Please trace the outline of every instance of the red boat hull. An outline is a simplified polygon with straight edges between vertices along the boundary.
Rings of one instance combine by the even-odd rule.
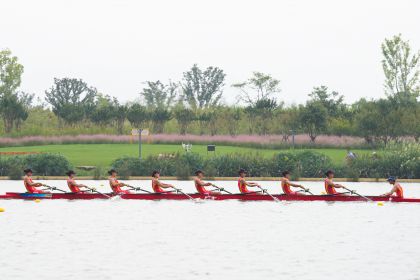
[[[68,193],[38,194],[8,193],[4,195],[0,195],[0,199],[22,199],[26,200],[43,199],[57,199],[78,200],[109,199],[105,196],[100,194],[78,194]],[[358,201],[365,202],[367,199],[357,196],[346,196],[342,195],[338,196],[330,195],[275,195],[273,196],[282,201],[327,201],[350,202]],[[254,195],[232,194],[225,194],[208,196],[200,194],[189,194],[193,199],[212,200],[230,200],[253,201],[271,201],[274,199],[267,195]],[[124,194],[119,196],[121,199],[134,200],[185,200],[189,199],[186,195],[180,194]],[[416,202],[420,203],[420,198],[401,198],[393,197],[369,196],[369,198],[374,201],[395,202]],[[116,197],[116,195],[107,193],[106,196]]]

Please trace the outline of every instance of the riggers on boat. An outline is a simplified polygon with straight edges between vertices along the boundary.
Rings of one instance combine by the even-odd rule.
[[[258,201],[273,201],[272,197],[268,195],[248,194],[216,194],[208,195],[195,193],[186,195],[174,193],[150,193],[124,194],[118,195],[111,193],[100,194],[94,193],[23,193],[7,192],[6,194],[0,195],[0,199],[19,199],[23,200],[46,199],[88,200],[96,199],[101,200],[117,197],[128,200],[186,200],[190,199],[213,200],[217,201],[222,200]],[[371,201],[380,202],[409,202],[420,203],[420,198],[406,198],[379,196],[368,196],[365,198],[358,196],[330,195],[290,195],[278,194],[272,196],[281,201],[322,201],[353,202],[357,201],[366,202],[366,198],[370,199]]]

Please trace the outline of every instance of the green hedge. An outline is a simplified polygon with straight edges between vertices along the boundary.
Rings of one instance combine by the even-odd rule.
[[[33,154],[35,155],[19,156],[8,156],[0,158],[0,175],[5,176],[10,176],[14,178],[12,179],[17,179],[19,172],[23,175],[23,169],[30,168],[33,170],[35,175],[52,176],[59,175],[63,175],[71,168],[71,164],[69,162],[64,156],[55,154]]]

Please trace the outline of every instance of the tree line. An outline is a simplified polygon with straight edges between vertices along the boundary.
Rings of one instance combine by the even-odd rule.
[[[0,51],[0,114],[3,120],[3,128],[6,135],[18,130],[34,110],[52,111],[58,121],[58,128],[79,126],[89,124],[105,128],[114,128],[117,134],[126,133],[127,124],[134,128],[143,128],[150,127],[154,133],[164,133],[169,124],[175,124],[179,134],[191,133],[192,127],[198,128],[193,132],[213,135],[223,133],[234,135],[239,133],[256,134],[282,134],[286,141],[292,133],[306,133],[313,143],[320,134],[361,136],[369,143],[384,143],[412,136],[416,141],[420,141],[420,104],[419,100],[420,86],[419,79],[420,51],[413,51],[408,41],[404,40],[400,34],[384,40],[381,46],[384,81],[384,98],[368,100],[363,98],[352,104],[346,104],[342,95],[323,85],[314,87],[306,104],[286,106],[281,101],[281,93],[280,80],[265,73],[255,72],[245,81],[230,85],[238,90],[238,102],[241,106],[223,104],[222,99],[225,87],[226,74],[221,68],[211,66],[203,69],[196,65],[184,73],[182,79],[178,82],[146,81],[138,100],[123,104],[116,98],[102,93],[81,79],[71,78],[55,78],[51,87],[45,91],[45,104],[34,105],[34,95],[19,91],[24,68],[10,50]]]

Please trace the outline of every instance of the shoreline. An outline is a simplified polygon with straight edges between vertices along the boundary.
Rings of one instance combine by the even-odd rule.
[[[385,178],[357,178],[359,179],[351,178],[335,178],[335,182],[386,182]],[[68,176],[33,176],[33,179],[38,180],[66,180]],[[209,177],[205,180],[218,181],[236,181],[238,177]],[[246,177],[250,180],[263,181],[279,181],[279,177]],[[323,178],[300,178],[292,181],[300,181],[304,182],[313,181],[317,182],[325,180]],[[130,176],[129,178],[123,180],[150,180],[150,176]],[[80,176],[76,178],[79,180],[106,180],[106,177],[101,177],[100,179],[96,179],[92,176]],[[192,177],[189,179],[179,179],[174,176],[162,176],[161,179],[164,180],[174,180],[183,181],[190,180]],[[398,179],[398,181],[406,183],[420,183],[420,179]],[[5,176],[0,176],[0,180],[12,180]]]

